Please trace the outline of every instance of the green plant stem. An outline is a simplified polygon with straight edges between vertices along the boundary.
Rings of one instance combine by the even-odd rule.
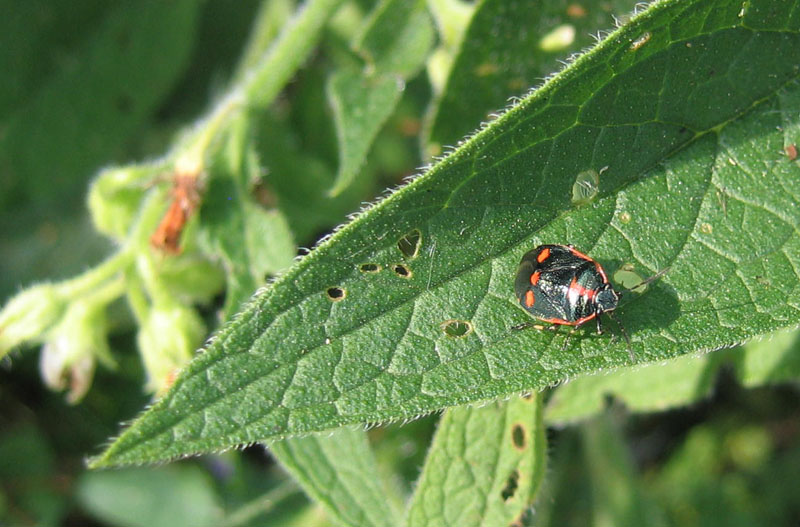
[[[149,303],[143,285],[139,276],[134,272],[129,272],[126,277],[127,287],[126,293],[129,304],[139,326],[141,326],[147,318],[149,311]]]
[[[92,293],[106,282],[111,280],[131,262],[133,252],[126,247],[122,249],[102,263],[95,267],[74,278],[62,282],[58,287],[60,292],[67,298],[74,298],[86,295]],[[116,296],[108,300],[113,300]]]
[[[109,304],[124,294],[126,289],[126,285],[124,277],[122,273],[117,273],[108,281],[100,285],[98,289],[92,291],[87,294],[87,299],[98,304],[105,305]]]
[[[205,170],[206,153],[215,139],[227,131],[232,123],[242,117],[242,112],[254,109],[261,109],[269,105],[313,49],[326,22],[343,0],[312,0],[301,9],[274,43],[252,67],[241,75],[239,81],[233,84],[228,93],[195,128],[186,141],[180,143],[173,153],[175,172],[200,176]],[[132,309],[139,320],[147,313],[148,297],[154,302],[166,303],[169,298],[169,293],[160,279],[148,242],[150,233],[154,230],[164,212],[164,189],[154,189],[144,201],[138,218],[131,231],[131,237],[126,248],[116,255],[117,271],[135,263],[132,256],[136,255],[135,265],[140,278],[139,283],[131,286],[129,297]],[[260,24],[256,31],[271,31],[268,25]]]
[[[263,0],[253,23],[253,29],[238,65],[234,77],[237,81],[242,79],[247,72],[254,67],[274,40],[284,25],[291,17],[294,2],[290,0]]]
[[[232,85],[227,94],[197,127],[195,132],[179,151],[175,164],[177,172],[199,174],[203,172],[205,164],[205,153],[210,145],[243,111],[264,109],[271,104],[288,81],[308,56],[317,43],[323,26],[343,0],[311,0],[297,13],[277,39],[254,64],[252,68],[240,76],[241,80]]]
[[[297,69],[306,59],[318,41],[322,28],[338,6],[342,3],[342,0],[311,0],[301,9],[274,43],[257,63],[251,72],[242,81],[241,91],[251,107],[264,108],[272,102]]]

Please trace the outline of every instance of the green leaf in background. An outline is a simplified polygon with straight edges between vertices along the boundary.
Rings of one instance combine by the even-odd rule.
[[[797,353],[798,333],[795,329],[778,332],[731,350],[723,350],[698,356],[684,355],[667,361],[617,370],[579,378],[557,388],[553,396],[549,399],[546,410],[546,422],[563,424],[583,419],[601,412],[608,396],[613,396],[633,412],[654,412],[687,405],[708,397],[715,384],[720,369],[726,365],[733,363],[739,381],[746,387],[800,380],[800,360]]]
[[[514,397],[504,402],[494,402],[482,407],[460,407],[447,410],[440,423],[409,509],[407,525],[411,527],[438,526],[457,526],[461,527],[511,525],[530,508],[545,471],[545,439],[540,398],[532,395],[525,397]]]
[[[74,57],[4,122],[4,130],[0,140],[0,166],[5,173],[0,186],[0,208],[9,208],[29,196],[36,196],[50,203],[79,195],[84,187],[74,183],[86,180],[96,167],[113,159],[116,149],[150,117],[186,67],[193,42],[198,2],[181,0],[167,3],[120,4],[109,10],[107,16],[97,24],[97,29],[75,53]]]
[[[322,504],[332,517],[342,526],[387,527],[398,524],[399,502],[388,494],[386,488],[381,482],[373,454],[364,431],[343,428],[325,436],[311,436],[273,443],[269,448],[280,462],[315,500]]]
[[[785,503],[797,504],[800,493],[794,483],[800,456],[796,448],[783,449],[779,446],[786,436],[774,429],[774,423],[744,423],[728,419],[715,419],[692,428],[666,461],[658,472],[649,477],[650,486],[670,520],[669,525],[695,525],[707,527],[717,527],[761,525],[791,525],[796,523],[796,506],[781,506]]]
[[[128,527],[172,527],[177,526],[210,527],[219,525],[223,512],[213,488],[213,482],[203,470],[189,465],[175,465],[161,468],[128,468],[118,471],[87,472],[83,474],[78,485],[78,498],[84,508],[97,518],[114,525]]]
[[[35,425],[31,423],[8,426],[4,424],[0,437],[0,480],[4,484],[0,496],[0,521],[9,525],[21,525],[25,523],[40,525],[56,525],[67,507],[66,497],[53,486],[48,478],[56,468],[57,460],[53,446]],[[4,404],[8,405],[8,400],[4,398]]]
[[[744,386],[751,387],[790,381],[797,382],[800,378],[800,332],[793,330],[779,332],[770,338],[751,342],[744,345],[742,350],[734,358],[737,375]]]
[[[228,320],[265,280],[288,267],[294,258],[295,250],[289,226],[280,211],[266,209],[254,201],[251,195],[251,184],[260,177],[260,169],[257,157],[249,142],[247,124],[243,121],[236,126],[213,169],[216,177],[211,180],[210,187],[206,192],[202,212],[205,250],[210,257],[221,259],[226,269],[227,285],[225,305],[221,315],[222,320]]]
[[[463,44],[451,67],[443,90],[431,108],[427,118],[424,142],[429,145],[429,153],[440,153],[443,146],[453,145],[489,118],[490,114],[507,105],[510,97],[524,95],[529,88],[540,83],[542,79],[559,69],[561,61],[565,60],[573,53],[594,43],[591,35],[602,29],[613,27],[613,14],[625,14],[633,9],[635,2],[631,0],[615,0],[611,2],[571,2],[563,0],[552,0],[536,2],[510,2],[503,0],[485,0],[478,2],[463,40]]]
[[[301,131],[295,131],[278,119],[265,118],[257,136],[260,151],[264,152],[263,161],[269,172],[264,178],[269,196],[277,202],[277,206],[288,220],[296,241],[300,244],[311,245],[326,227],[340,223],[361,201],[370,182],[367,178],[358,178],[338,196],[331,197],[328,192],[336,178],[334,169],[315,152],[304,149],[298,143],[306,137]],[[306,101],[306,109],[312,104]],[[318,122],[317,127],[324,126]]]
[[[335,196],[349,185],[363,164],[370,146],[381,127],[393,111],[402,94],[403,86],[402,78],[392,75],[364,75],[360,72],[343,70],[335,73],[330,77],[327,87],[330,100],[336,120],[341,159],[336,181],[330,193]]]
[[[800,114],[800,19],[789,16],[798,5],[756,1],[746,4],[725,0],[694,0],[656,3],[411,183],[340,230],[264,292],[188,366],[173,388],[93,463],[97,466],[157,460],[254,441],[277,439],[354,423],[409,418],[444,407],[540,388],[583,373],[617,367],[630,361],[624,341],[583,331],[562,350],[563,337],[547,332],[509,330],[514,325],[530,320],[513,298],[513,277],[521,255],[539,243],[572,243],[604,264],[611,274],[624,267],[644,277],[670,265],[672,270],[643,294],[630,294],[616,314],[629,332],[638,362],[655,362],[690,352],[717,349],[797,323],[800,259],[798,166],[781,153],[785,142],[798,142],[782,124]],[[601,172],[596,200],[575,210],[571,204],[574,177],[589,168]]]
[[[587,424],[583,429],[583,448],[591,481],[593,521],[591,525],[622,527],[659,526],[666,525],[663,515],[650,496],[644,493],[632,457],[612,414],[608,413]]]
[[[712,353],[700,356],[686,355],[668,361],[621,369],[608,373],[579,378],[559,387],[547,404],[546,415],[548,423],[566,423],[579,420],[601,412],[605,406],[607,396],[613,396],[624,403],[629,410],[636,412],[660,411],[677,406],[689,404],[708,395],[713,387],[719,367],[727,356],[721,353]]]
[[[331,194],[336,196],[350,184],[363,164],[370,147],[382,126],[393,112],[403,92],[406,80],[418,72],[427,56],[434,39],[434,29],[423,0],[385,0],[377,5],[364,31],[353,44],[353,49],[363,57],[366,65],[360,70],[345,68],[333,74],[328,81],[327,90],[334,114],[339,142],[339,170]]]
[[[64,56],[78,48],[87,37],[86,31],[75,31],[75,28],[87,28],[99,25],[115,3],[102,0],[64,3],[58,2],[36,1],[20,3],[13,0],[1,0],[0,11],[9,14],[0,20],[0,67],[4,73],[4,81],[0,86],[0,115],[5,115],[25,104],[34,94],[39,86],[63,64]]]

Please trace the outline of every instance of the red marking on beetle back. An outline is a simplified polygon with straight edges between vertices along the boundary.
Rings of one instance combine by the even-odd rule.
[[[569,293],[574,294],[578,296],[586,296],[589,301],[593,299],[597,292],[596,290],[586,288],[577,283],[577,279],[575,276],[569,286]]]
[[[530,308],[531,307],[535,304],[535,297],[533,291],[529,290],[526,293],[525,297],[525,301],[526,307]]]
[[[538,282],[540,278],[540,271],[535,271],[530,277],[530,283],[535,286]]]
[[[546,248],[540,252],[536,259],[538,263],[541,263],[545,261],[550,256],[551,252],[549,248]]]
[[[608,283],[608,279],[606,274],[604,270],[600,265],[600,264],[595,261],[594,263],[595,267],[598,272],[602,277],[604,283]]]

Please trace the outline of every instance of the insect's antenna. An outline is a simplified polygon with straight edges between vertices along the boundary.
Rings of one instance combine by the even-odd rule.
[[[611,311],[606,311],[605,314],[607,314],[611,320],[613,320],[620,330],[626,342],[628,352],[630,356],[632,361],[636,360],[635,356],[632,350],[631,342],[628,334],[624,327],[613,315]]]
[[[646,279],[642,281],[638,284],[628,289],[624,292],[629,292],[649,284],[665,275],[671,268],[671,266],[668,266],[655,274]]]

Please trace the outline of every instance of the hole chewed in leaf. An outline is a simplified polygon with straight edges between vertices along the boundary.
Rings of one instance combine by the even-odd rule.
[[[596,197],[599,191],[599,177],[600,173],[596,170],[590,169],[579,173],[572,188],[572,203],[577,206],[588,204]]]
[[[337,302],[343,300],[346,296],[346,290],[340,287],[331,287],[326,290],[326,294],[329,300],[333,302]]]
[[[398,240],[397,246],[401,253],[408,259],[412,259],[416,257],[419,251],[421,239],[421,233],[418,229],[414,229]]]
[[[642,283],[643,279],[638,273],[634,272],[633,267],[627,264],[620,267],[613,275],[613,280],[625,289],[630,290]],[[644,291],[643,289],[636,292],[640,293]]]
[[[524,426],[516,422],[512,427],[511,437],[514,448],[521,451],[525,449],[527,445],[526,432]]]
[[[359,270],[364,273],[376,273],[380,271],[382,267],[378,264],[372,263],[364,263],[359,266]]]
[[[392,267],[393,272],[399,276],[406,279],[411,278],[412,274],[411,269],[407,266],[403,264],[397,264]]]
[[[460,338],[465,336],[472,332],[473,328],[472,324],[467,321],[451,319],[446,321],[441,324],[441,328],[447,336],[455,338]]]
[[[501,496],[504,502],[506,502],[512,498],[513,498],[518,488],[518,483],[520,475],[518,470],[515,469],[509,476],[503,489],[501,492]]]

